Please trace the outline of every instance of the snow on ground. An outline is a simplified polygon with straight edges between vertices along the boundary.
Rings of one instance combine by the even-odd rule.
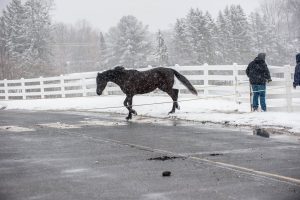
[[[300,134],[300,122],[299,113],[273,112],[250,112],[249,104],[244,103],[239,105],[232,100],[220,99],[200,99],[189,101],[194,98],[194,96],[179,98],[181,110],[176,110],[176,113],[170,116],[179,119],[192,120],[204,122],[220,123],[225,124],[232,125],[253,126],[282,129],[286,130],[292,133]],[[102,112],[109,112],[125,114],[129,113],[125,107],[123,107],[123,103],[125,96],[111,96],[68,98],[47,99],[27,100],[18,100],[0,101],[0,104],[7,109],[43,110],[82,110]],[[133,100],[134,108],[139,115],[163,118],[171,117],[167,114],[171,109],[172,105],[170,97],[165,96],[153,96],[144,95],[140,96],[135,96]],[[158,104],[162,102],[166,102],[168,103]],[[149,105],[140,105],[142,104],[151,104]]]

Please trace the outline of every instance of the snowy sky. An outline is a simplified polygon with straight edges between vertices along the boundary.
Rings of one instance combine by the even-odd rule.
[[[55,8],[52,12],[53,18],[57,23],[59,21],[69,23],[74,23],[81,19],[85,19],[91,23],[94,26],[105,32],[111,27],[116,25],[122,16],[128,15],[132,15],[136,17],[146,25],[149,25],[149,31],[156,31],[159,29],[166,29],[175,23],[176,19],[184,17],[188,12],[190,8],[198,8],[202,10],[208,10],[215,18],[217,15],[219,10],[223,10],[227,5],[234,4],[240,4],[244,9],[247,14],[259,7],[259,5],[262,0],[54,0],[55,4]]]

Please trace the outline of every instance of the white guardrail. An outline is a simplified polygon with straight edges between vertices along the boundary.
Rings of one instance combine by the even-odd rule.
[[[96,78],[97,72],[86,72],[84,73],[79,73],[63,75],[55,77],[42,77],[29,79],[5,80],[0,80],[0,100],[32,99],[55,98],[75,97],[96,96]],[[209,65],[205,64],[200,66],[179,66],[177,65],[172,67],[187,77],[199,92],[200,97],[217,96],[224,96],[224,98],[231,98],[238,103],[250,103],[250,89],[248,79],[245,73],[246,65]],[[296,90],[292,87],[294,67],[288,66],[281,67],[271,66],[269,67],[273,81],[267,85],[267,98],[269,111],[286,111],[291,112],[296,111],[300,111],[300,90]],[[106,88],[104,94],[109,95],[116,95],[123,94],[119,87],[113,83],[109,83]],[[180,96],[191,95],[184,86],[180,85]],[[167,95],[157,90],[156,90],[148,95]],[[150,67],[137,69],[140,70],[146,70]]]

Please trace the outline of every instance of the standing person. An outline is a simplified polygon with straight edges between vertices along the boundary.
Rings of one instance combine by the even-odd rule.
[[[254,111],[257,111],[258,109],[259,104],[258,99],[260,99],[261,110],[263,111],[267,111],[265,98],[266,90],[266,82],[268,82],[272,81],[271,79],[269,70],[265,61],[266,54],[264,53],[259,53],[257,57],[250,63],[249,64],[246,70],[246,73],[249,78],[250,83],[252,87],[253,95],[253,104],[252,106]]]
[[[300,54],[299,52],[296,56],[296,62],[297,64],[295,68],[294,78],[293,87],[296,89],[297,86],[300,86]]]

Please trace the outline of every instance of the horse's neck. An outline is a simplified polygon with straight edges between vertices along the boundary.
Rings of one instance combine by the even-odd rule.
[[[124,83],[124,79],[123,78],[118,76],[119,75],[113,75],[115,76],[111,76],[109,79],[109,81],[114,83],[120,86],[122,86]]]
[[[121,81],[116,79],[113,79],[109,80],[109,81],[114,83],[120,86],[121,85],[122,85]]]

